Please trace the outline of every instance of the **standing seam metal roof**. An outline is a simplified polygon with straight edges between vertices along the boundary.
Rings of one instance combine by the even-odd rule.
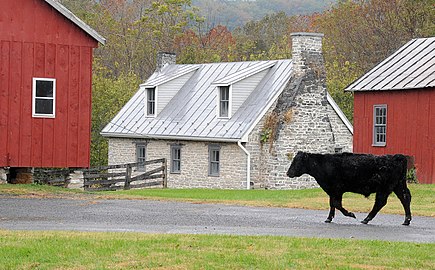
[[[403,46],[392,55],[383,61],[367,73],[347,87],[344,91],[359,91],[382,90],[390,90],[413,89],[431,87],[435,87],[435,36],[428,38],[413,39]]]
[[[139,90],[103,130],[100,134],[111,137],[152,138],[188,140],[219,141],[238,141],[243,140],[282,92],[293,74],[292,61],[288,59],[285,60],[221,63],[215,63],[196,65],[170,65],[152,75],[148,81],[141,85]],[[267,69],[270,69],[240,107],[229,119],[221,119],[217,117],[217,99],[216,82],[233,82],[256,74]],[[175,75],[182,71],[195,70],[189,79],[156,117],[146,117],[145,112],[145,86],[161,82],[159,78],[170,79],[169,73]],[[339,109],[333,106],[335,110]]]

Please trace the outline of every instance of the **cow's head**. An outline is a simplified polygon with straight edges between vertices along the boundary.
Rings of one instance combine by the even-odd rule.
[[[293,160],[290,167],[287,172],[287,176],[291,178],[296,177],[298,177],[307,172],[306,166],[305,166],[308,156],[308,154],[304,152],[299,151]]]

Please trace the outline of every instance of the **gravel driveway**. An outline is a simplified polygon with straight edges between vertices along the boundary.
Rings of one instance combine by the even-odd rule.
[[[19,230],[62,230],[163,233],[202,234],[270,235],[333,238],[375,239],[380,240],[435,243],[435,218],[427,217],[414,217],[411,226],[401,226],[404,217],[400,215],[391,215],[379,214],[368,226],[359,222],[365,217],[367,213],[356,213],[358,220],[344,217],[339,212],[333,223],[327,224],[323,222],[329,211],[308,210],[298,209],[233,206],[218,204],[199,204],[176,202],[141,200],[98,200],[76,199],[32,199],[9,196],[0,196],[0,229]]]

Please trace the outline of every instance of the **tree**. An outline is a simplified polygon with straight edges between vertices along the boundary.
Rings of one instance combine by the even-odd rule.
[[[112,78],[108,69],[100,64],[98,60],[94,64],[92,103],[92,118],[91,141],[91,166],[96,166],[107,165],[108,157],[108,143],[106,139],[100,135],[101,131],[129,100],[137,90],[141,81],[137,75],[132,72],[125,74],[121,74],[116,78]]]
[[[324,51],[327,73],[327,84],[328,90],[349,119],[353,120],[353,99],[351,93],[343,93],[343,89],[353,81],[390,55],[406,42],[413,38],[435,35],[434,21],[435,23],[434,0],[345,0],[338,3],[329,10],[313,17],[313,28],[325,34],[324,43]]]

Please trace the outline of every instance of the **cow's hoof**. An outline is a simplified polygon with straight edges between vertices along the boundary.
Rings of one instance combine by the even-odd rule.
[[[403,224],[401,225],[408,226],[410,225],[410,221],[412,220],[405,220]]]
[[[349,217],[356,218],[355,214],[351,212],[349,212]]]
[[[367,220],[362,220],[361,223],[364,224],[368,224],[369,221]]]
[[[327,223],[331,223],[332,221],[332,219],[327,219],[323,222]]]

